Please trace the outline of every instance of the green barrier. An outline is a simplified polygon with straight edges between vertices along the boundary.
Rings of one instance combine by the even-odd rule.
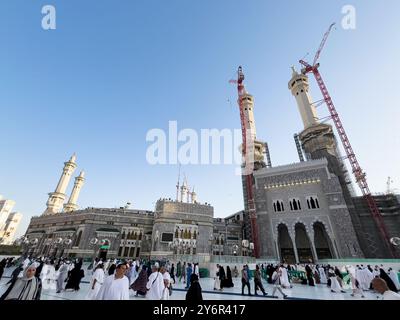
[[[205,268],[200,268],[199,271],[200,278],[208,278],[209,276],[209,270]]]

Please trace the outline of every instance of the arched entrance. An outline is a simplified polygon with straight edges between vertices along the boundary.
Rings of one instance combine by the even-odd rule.
[[[314,234],[314,241],[316,252],[319,260],[320,259],[332,259],[333,257],[331,246],[331,242],[327,233],[324,225],[320,222],[316,222],[313,224]]]
[[[302,263],[309,263],[309,262],[314,260],[313,258],[312,251],[309,238],[307,234],[305,226],[301,223],[297,223],[295,226],[295,240],[298,254],[299,262]]]
[[[289,264],[294,264],[296,263],[294,250],[292,241],[289,235],[288,229],[286,225],[281,223],[278,227],[278,245],[280,252],[281,260],[284,261]]]

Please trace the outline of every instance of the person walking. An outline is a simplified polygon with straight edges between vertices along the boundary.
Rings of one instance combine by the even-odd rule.
[[[274,273],[272,275],[272,283],[274,286],[272,293],[272,296],[275,296],[275,292],[278,290],[282,295],[284,299],[288,297],[287,296],[282,290],[280,280],[282,275],[282,271],[280,270],[278,266],[275,269]]]
[[[127,268],[126,263],[121,263],[116,266],[115,272],[113,275],[109,275],[105,280],[98,293],[95,300],[129,300],[129,279],[125,275]]]
[[[191,263],[189,263],[187,264],[186,273],[186,285],[185,289],[188,289],[190,285],[190,278],[193,272],[192,266]]]
[[[65,290],[70,289],[74,289],[72,290],[76,291],[80,290],[80,284],[81,280],[84,276],[84,272],[81,268],[82,266],[81,262],[76,262],[74,267],[69,273],[69,274]]]
[[[267,295],[263,286],[262,281],[261,271],[260,270],[259,265],[256,265],[256,269],[254,275],[254,281],[255,291],[255,295],[258,295],[257,290],[260,289],[265,297],[265,295]]]
[[[152,266],[152,272],[150,276],[149,277],[146,287],[148,291],[147,290],[146,298],[149,300],[161,300],[163,293],[164,288],[165,288],[162,274],[159,272],[158,263],[157,263]]]
[[[91,279],[90,288],[86,297],[86,300],[95,300],[104,282],[105,275],[104,270],[104,265],[100,262],[95,268],[94,272]]]
[[[248,266],[244,265],[242,270],[241,273],[242,279],[241,277],[242,285],[242,295],[244,295],[244,289],[246,285],[248,288],[248,295],[251,296],[250,288],[249,275],[248,277],[247,267]]]
[[[147,272],[147,266],[145,265],[143,265],[138,277],[137,278],[133,283],[131,286],[131,289],[135,292],[137,297],[139,295],[144,297],[146,294],[147,290],[146,286],[148,281]]]
[[[170,271],[170,276],[173,281],[174,285],[176,283],[175,278],[175,268],[174,263],[172,263]]]
[[[170,295],[171,291],[169,290],[171,290],[170,285],[171,287],[171,279],[170,275],[165,266],[164,266],[160,268],[160,273],[161,273],[163,277],[164,287],[161,300],[169,300]]]
[[[11,283],[16,281],[16,280],[19,276],[20,274],[23,270],[23,265],[21,264],[16,268],[15,268],[11,275],[11,279],[6,283],[6,285],[11,284]]]
[[[60,293],[63,289],[64,283],[68,276],[69,266],[70,265],[66,262],[63,262],[60,266],[58,272],[57,283],[56,293]]]
[[[179,280],[180,282],[183,277],[183,283],[187,282],[186,281],[186,262],[184,262],[182,266],[181,275],[180,279]]]
[[[221,282],[219,277],[220,267],[218,263],[216,266],[216,276],[214,278],[214,290],[221,290]]]
[[[201,286],[200,285],[198,276],[195,274],[194,273],[191,277],[190,282],[190,286],[186,294],[186,301],[188,301],[190,303],[196,303],[200,301],[203,301],[202,292]]]

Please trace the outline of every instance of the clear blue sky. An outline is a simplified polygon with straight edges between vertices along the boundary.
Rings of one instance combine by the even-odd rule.
[[[240,126],[235,87],[227,83],[239,65],[243,65],[248,91],[255,96],[255,113],[258,138],[269,142],[273,166],[298,161],[292,135],[303,128],[296,104],[287,87],[293,65],[309,51],[311,59],[330,23],[336,21],[340,25],[332,34],[322,55],[320,68],[363,168],[367,173],[373,192],[385,192],[387,176],[394,179],[393,187],[400,188],[400,140],[399,136],[400,1],[290,1],[243,0],[195,1],[182,0],[110,1],[47,0],[43,1],[5,0],[0,3],[0,119],[0,194],[17,202],[15,209],[25,215],[19,233],[25,232],[30,217],[44,212],[48,192],[54,191],[64,163],[73,152],[77,153],[78,169],[85,169],[87,179],[79,200],[80,207],[120,207],[130,200],[136,208],[153,210],[155,201],[161,197],[174,197],[177,174],[177,165],[151,166],[146,163],[146,132],[152,128],[166,129],[170,120],[177,120],[179,129],[224,128],[236,129]],[[234,175],[234,166],[183,166],[191,185],[195,185],[200,201],[212,203],[216,215],[222,217],[243,208],[241,178]],[[41,28],[41,7],[47,4],[55,5],[57,12],[57,30],[45,31]],[[353,4],[357,10],[357,30],[344,30],[340,27],[342,5]],[[321,98],[313,80],[312,95],[315,101]],[[320,117],[329,114],[324,106],[318,109]]]

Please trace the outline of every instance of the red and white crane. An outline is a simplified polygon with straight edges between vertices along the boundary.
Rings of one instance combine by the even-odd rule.
[[[333,22],[325,34],[318,50],[316,54],[312,65],[303,60],[298,61],[305,67],[301,70],[303,74],[313,73],[325,101],[340,138],[348,160],[349,160],[355,180],[359,187],[367,203],[373,217],[382,236],[390,250],[393,257],[396,257],[396,252],[394,247],[390,243],[390,238],[385,225],[381,214],[375,200],[372,196],[366,179],[366,174],[361,168],[349,140],[334,104],[325,84],[318,69],[320,65],[318,60],[330,33],[335,24]]]
[[[254,158],[250,158],[254,155],[254,151],[247,154],[249,148],[254,147],[254,141],[249,141],[249,139],[252,139],[252,135],[247,132],[251,129],[247,127],[248,120],[245,115],[243,103],[243,96],[245,93],[244,82],[244,76],[241,65],[238,69],[238,76],[237,80],[230,80],[230,83],[234,83],[237,84],[238,96],[238,102],[240,113],[242,136],[242,155],[245,162],[245,166],[252,165],[248,162],[254,162]],[[251,225],[252,241],[254,244],[254,256],[259,259],[260,253],[260,246],[258,234],[257,220],[256,215],[254,195],[253,184],[253,180],[254,180],[252,171],[245,170],[243,177],[245,181],[246,189],[247,204],[247,208],[249,215]]]

